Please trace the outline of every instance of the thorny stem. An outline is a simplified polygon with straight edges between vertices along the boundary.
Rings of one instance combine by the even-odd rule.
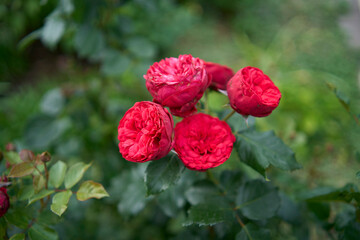
[[[222,120],[226,122],[235,112],[235,110],[231,110],[233,111],[229,113],[229,114]]]

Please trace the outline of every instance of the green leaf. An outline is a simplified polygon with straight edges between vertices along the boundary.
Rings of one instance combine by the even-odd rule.
[[[330,217],[330,213],[331,211],[330,206],[328,203],[318,202],[308,202],[307,205],[309,211],[313,212],[318,219],[325,221]]]
[[[347,96],[341,91],[333,84],[331,83],[327,83],[328,87],[333,91],[341,104],[346,110],[348,112],[350,112],[350,100],[348,96]]]
[[[108,201],[114,201],[117,203],[117,207],[122,216],[126,216],[138,214],[145,206],[146,202],[152,197],[146,198],[146,189],[144,183],[144,173],[147,163],[143,163],[145,164],[140,164],[130,170],[126,170],[116,177],[112,179],[111,184],[109,191],[111,198],[108,199]]]
[[[270,164],[275,167],[279,168],[283,170],[291,170],[300,169],[301,165],[296,161],[294,152],[288,147],[284,144],[280,138],[276,137],[273,131],[263,132],[258,132],[251,130],[241,132],[237,133],[237,140],[235,144],[238,154],[241,160],[245,163],[250,166],[264,176],[265,176],[265,171],[269,166]]]
[[[76,196],[79,201],[83,201],[87,200],[91,198],[95,198],[100,199],[104,197],[108,197],[109,195],[101,184],[91,181],[86,181],[81,184],[79,189],[77,192]]]
[[[209,202],[209,201],[216,202],[222,198],[224,197],[222,196],[221,196],[219,191],[213,183],[207,180],[203,180],[197,182],[192,186],[185,192],[186,199],[193,205],[197,205],[197,204]]]
[[[60,88],[54,88],[56,89],[49,90],[43,97],[40,104],[41,111],[45,114],[52,116],[55,116],[60,113],[63,108],[65,101],[65,99],[62,93]]]
[[[29,214],[25,211],[28,209],[24,208],[18,207],[16,208],[10,208],[10,209],[6,215],[6,218],[8,222],[18,227],[18,228],[25,229],[27,228],[30,220]]]
[[[25,234],[23,233],[18,233],[14,235],[8,240],[25,240]]]
[[[128,68],[131,62],[131,60],[125,55],[115,50],[111,51],[105,51],[105,54],[101,68],[102,73],[109,76],[118,76],[125,72]]]
[[[27,162],[24,162],[17,164],[12,167],[8,176],[9,177],[21,177],[29,175],[35,170],[33,163]]]
[[[42,191],[32,196],[29,200],[28,206],[29,205],[35,202],[36,201],[41,199],[49,195],[50,195],[55,192],[54,190],[44,189]]]
[[[334,201],[340,201],[349,203],[350,202],[354,199],[360,202],[360,194],[356,186],[352,184],[347,184],[347,185],[339,189],[327,188],[321,188],[315,189],[306,193],[305,200],[309,202]]]
[[[177,182],[180,177],[182,171],[183,171],[184,167],[176,155],[168,156],[161,159],[153,161],[149,164],[146,170],[145,175],[145,182],[147,189],[147,195],[157,194],[165,190],[170,186]]]
[[[55,141],[60,138],[63,133],[67,130],[71,123],[70,119],[66,118],[58,119],[45,115],[38,115],[38,116],[31,118],[28,122],[25,128],[24,138],[26,145],[33,149],[39,149],[43,150],[49,146]]]
[[[17,164],[22,162],[22,160],[20,158],[19,154],[16,152],[5,152],[3,153],[6,160],[8,162],[11,164]]]
[[[67,168],[67,164],[62,161],[58,161],[50,168],[49,175],[49,184],[54,187],[57,188],[59,188],[63,182],[64,180]]]
[[[269,240],[271,239],[270,230],[258,227],[258,226],[252,223],[248,223],[250,224],[246,224],[244,228],[241,231],[241,232],[236,235],[236,240]],[[251,238],[249,236],[250,234]]]
[[[300,211],[298,207],[288,196],[281,192],[280,191],[279,195],[281,199],[280,203],[281,202],[279,210],[277,212],[277,216],[278,216],[285,221],[292,224],[296,225],[301,223],[301,215]]]
[[[236,201],[237,208],[241,211],[243,215],[250,219],[255,220],[262,220],[274,216],[276,212],[280,206],[280,197],[276,189],[269,182],[265,182],[261,180],[253,180],[244,183],[239,189]]]
[[[57,16],[51,16],[46,19],[44,27],[42,28],[41,37],[42,42],[49,47],[52,48],[58,43],[65,31],[65,24],[64,20]]]
[[[57,240],[58,238],[56,231],[48,227],[35,223],[29,230],[28,233],[30,240]]]
[[[156,49],[154,45],[149,41],[145,38],[135,37],[128,40],[127,40],[126,44],[129,51],[136,56],[142,58],[153,58],[156,53]]]
[[[26,186],[22,186],[19,191],[18,194],[18,200],[23,201],[28,199],[34,195],[34,189],[33,185],[30,185]]]
[[[194,224],[196,224],[200,226],[209,225],[213,225],[228,220],[232,216],[232,212],[231,208],[221,204],[221,203],[217,204],[211,203],[202,203],[204,204],[195,205],[190,208],[188,212],[188,217],[186,221],[183,225],[184,226],[188,226]]]
[[[360,179],[360,172],[359,170],[356,174],[356,178],[359,179]]]
[[[44,175],[35,175],[33,179],[34,192],[37,193],[45,187],[45,183],[46,181],[44,177],[42,176]]]
[[[237,171],[233,171],[225,170],[224,172],[223,170],[220,176],[220,181],[221,185],[226,191],[227,196],[231,197],[231,198],[235,199],[238,190],[241,185],[247,180],[245,175],[243,172]]]
[[[42,33],[42,29],[38,29],[30,33],[23,38],[19,42],[17,46],[20,51],[22,51],[26,49],[31,43],[40,38]]]
[[[7,233],[7,222],[5,221],[5,217],[1,217],[3,218],[0,218],[0,239],[5,239],[5,237]]]
[[[75,38],[75,47],[80,57],[90,57],[97,58],[100,51],[104,48],[105,44],[105,40],[103,35],[102,32],[92,26],[84,25],[80,27],[76,33]]]
[[[92,163],[87,164],[80,162],[79,162],[70,167],[67,173],[66,172],[65,180],[64,184],[66,189],[69,189],[79,182],[88,168],[90,167]]]
[[[69,200],[72,194],[72,191],[70,190],[65,190],[67,191],[57,193],[53,196],[52,201],[51,207],[50,207],[52,212],[53,212],[59,216],[60,216],[66,211]]]

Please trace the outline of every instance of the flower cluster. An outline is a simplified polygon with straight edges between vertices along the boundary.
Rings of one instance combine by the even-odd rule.
[[[216,167],[223,163],[230,157],[235,139],[227,123],[207,114],[197,112],[197,104],[207,89],[227,91],[231,107],[237,112],[245,116],[251,115],[257,117],[263,117],[269,115],[278,105],[281,97],[281,93],[268,76],[259,69],[252,67],[246,67],[241,69],[235,74],[231,68],[215,63],[207,62],[189,55],[181,55],[177,58],[167,58],[153,64],[144,76],[147,88],[153,98],[153,102],[146,101],[138,102],[128,110],[120,121],[118,127],[119,151],[126,160],[134,162],[144,162],[159,159],[166,156],[173,148],[186,167],[192,170],[202,171]],[[174,124],[172,115],[184,118],[174,128]],[[169,108],[170,112],[165,107]]]

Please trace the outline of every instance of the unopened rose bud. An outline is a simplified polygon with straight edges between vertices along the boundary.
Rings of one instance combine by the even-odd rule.
[[[6,146],[6,151],[10,152],[11,151],[16,151],[16,148],[14,144],[12,143],[8,143]]]
[[[9,196],[8,196],[6,188],[2,187],[1,189],[0,187],[0,218],[7,212],[10,206]]]
[[[35,160],[35,156],[33,152],[29,150],[23,149],[19,154],[21,160],[25,162],[30,162]]]
[[[48,154],[47,150],[46,152],[43,152],[40,156],[40,160],[43,162],[49,162],[51,160],[51,156],[49,152]]]

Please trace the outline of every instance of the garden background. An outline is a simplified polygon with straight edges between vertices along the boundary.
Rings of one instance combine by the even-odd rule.
[[[274,130],[279,137],[294,150],[298,161],[304,168],[291,172],[269,169],[267,177],[296,203],[305,207],[306,231],[297,231],[284,224],[271,235],[279,239],[331,239],[326,230],[326,224],[336,220],[340,211],[352,216],[359,213],[358,206],[329,202],[306,205],[300,201],[305,197],[328,188],[339,189],[350,183],[355,188],[359,185],[360,153],[360,96],[359,92],[360,28],[359,6],[357,1],[333,0],[271,0],[267,1],[247,0],[128,0],[3,0],[0,6],[0,147],[3,151],[8,142],[14,143],[18,149],[30,149],[36,152],[49,151],[55,160],[62,160],[70,164],[81,161],[94,164],[86,174],[89,178],[102,183],[110,194],[109,198],[78,203],[74,198],[62,218],[50,213],[47,221],[54,223],[61,239],[185,239],[206,239],[210,228],[195,226],[183,227],[185,213],[169,203],[169,199],[183,201],[177,196],[147,197],[143,179],[145,164],[141,166],[125,161],[118,152],[117,125],[124,113],[137,101],[150,100],[143,77],[151,63],[166,57],[190,54],[205,60],[227,65],[236,70],[249,65],[262,69],[278,86],[283,96],[279,106],[269,117],[257,119],[256,128],[260,130]],[[255,179],[262,176],[232,157],[214,172],[237,168]],[[216,92],[209,95],[210,106],[216,111],[228,102]],[[360,228],[354,217],[350,217],[354,235],[345,235],[346,240],[360,233]],[[4,171],[5,165],[1,164],[0,172]],[[221,238],[217,228],[216,238]]]

